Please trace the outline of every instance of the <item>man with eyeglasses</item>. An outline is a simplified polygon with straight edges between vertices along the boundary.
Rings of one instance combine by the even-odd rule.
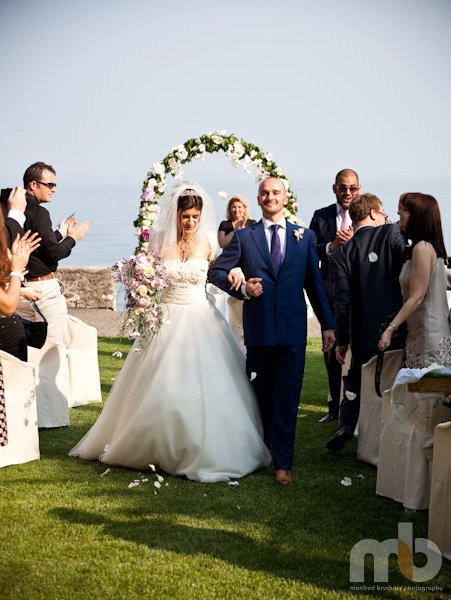
[[[315,211],[309,227],[316,233],[318,255],[321,262],[321,274],[332,309],[332,284],[329,274],[329,268],[328,259],[330,254],[352,238],[353,234],[352,224],[349,215],[349,205],[359,192],[361,188],[358,175],[353,169],[343,169],[337,174],[332,188],[336,198],[336,202],[328,206]],[[323,354],[328,375],[329,389],[328,413],[319,419],[319,423],[327,423],[337,419],[339,410],[342,368],[335,358],[335,347],[327,353]]]
[[[68,346],[70,340],[67,323],[67,305],[57,278],[56,272],[59,260],[69,256],[75,244],[85,236],[89,229],[89,223],[85,221],[79,225],[73,217],[61,222],[58,229],[54,231],[48,210],[42,205],[52,201],[56,188],[56,173],[52,166],[38,161],[26,169],[23,178],[27,201],[24,229],[38,233],[41,238],[41,246],[31,254],[27,267],[28,271],[26,277],[25,286],[30,286],[38,290],[41,294],[41,298],[37,303],[48,322],[48,339]],[[34,320],[35,315],[32,307],[29,303],[21,302],[17,311],[21,316]]]
[[[404,242],[397,224],[386,224],[387,217],[379,198],[372,194],[366,193],[355,198],[350,204],[349,210],[354,226],[354,234],[349,243],[343,245],[329,257],[330,276],[333,286],[333,300],[336,323],[336,359],[343,365],[349,344],[353,353],[349,373],[343,378],[344,394],[340,404],[338,429],[327,442],[326,447],[333,452],[341,451],[346,442],[352,439],[358,421],[360,408],[361,366],[377,355],[381,324],[392,314],[396,314],[403,304],[399,281],[399,276],[404,260]],[[391,349],[403,348],[404,336],[399,334]]]

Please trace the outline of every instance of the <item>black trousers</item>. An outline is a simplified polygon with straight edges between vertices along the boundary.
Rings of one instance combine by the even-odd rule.
[[[0,317],[0,350],[4,351],[12,355],[25,362],[27,361],[27,344],[24,327],[17,314],[10,317]]]

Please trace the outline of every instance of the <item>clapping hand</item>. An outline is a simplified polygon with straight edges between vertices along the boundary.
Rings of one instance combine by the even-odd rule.
[[[246,223],[246,219],[241,219],[243,220],[239,220],[234,223],[233,222],[233,226],[234,230],[238,230],[244,228]]]
[[[11,264],[11,270],[23,273],[28,272],[24,269],[28,263],[30,254],[39,247],[41,239],[36,232],[32,233],[28,230],[21,238],[18,233],[12,244],[10,251],[8,248],[8,254]]]
[[[342,245],[348,242],[353,236],[354,232],[352,226],[347,230],[339,230],[337,231],[335,240],[330,244],[329,251],[333,252],[339,248]]]
[[[72,215],[67,219],[63,220],[59,225],[58,230],[64,239],[68,234],[68,230],[71,225],[76,225],[76,220],[74,216]]]
[[[79,226],[76,220],[72,217],[69,221],[69,225],[67,231],[67,235],[73,238],[77,242],[83,238],[88,232],[90,227],[90,223],[85,220]]]

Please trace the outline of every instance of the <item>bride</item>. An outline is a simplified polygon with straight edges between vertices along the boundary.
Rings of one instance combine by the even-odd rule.
[[[131,351],[115,383],[99,419],[85,436],[70,452],[71,456],[144,470],[152,464],[173,475],[184,475],[190,479],[202,482],[217,482],[241,477],[270,463],[270,454],[263,442],[260,415],[251,386],[245,375],[244,355],[237,345],[228,325],[219,312],[207,299],[205,290],[208,267],[216,252],[216,227],[212,202],[200,186],[191,182],[181,182],[176,185],[163,201],[161,213],[152,244],[160,254],[168,276],[168,288],[163,292],[162,301],[165,317],[162,327],[141,353]]]

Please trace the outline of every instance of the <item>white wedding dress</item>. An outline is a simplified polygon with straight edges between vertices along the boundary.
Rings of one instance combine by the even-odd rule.
[[[184,475],[190,479],[203,482],[217,482],[241,477],[270,463],[270,454],[263,442],[260,415],[253,391],[245,373],[245,360],[227,323],[217,309],[206,298],[205,287],[208,264],[206,259],[193,257],[186,262],[166,260],[164,264],[168,274],[169,286],[162,298],[166,318],[159,333],[142,353],[130,352],[98,420],[81,441],[71,450],[70,455],[148,471],[150,463],[173,475]]]

